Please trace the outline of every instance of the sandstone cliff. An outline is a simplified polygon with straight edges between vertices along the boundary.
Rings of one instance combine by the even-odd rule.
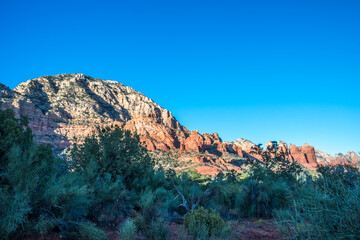
[[[316,157],[318,162],[324,164],[344,164],[351,163],[356,164],[360,163],[360,157],[356,152],[350,151],[345,155],[341,153],[337,154],[334,155],[336,156],[331,156],[331,155],[320,150],[316,150]]]
[[[95,128],[113,124],[138,132],[149,149],[157,149],[166,150],[180,147],[188,136],[188,131],[178,123],[169,111],[161,107],[149,98],[129,87],[117,82],[97,79],[80,74],[60,74],[62,75],[40,77],[23,83],[11,91],[12,99],[6,98],[9,94],[7,89],[6,93],[1,93],[2,102],[1,109],[12,107],[18,115],[28,115],[31,127],[39,142],[52,144],[55,148],[60,150],[69,146],[74,137],[83,138],[92,132]]]
[[[75,138],[80,140],[92,133],[98,127],[114,125],[136,132],[140,137],[142,144],[151,151],[159,150],[168,151],[172,149],[177,150],[181,153],[187,152],[202,153],[201,157],[192,157],[193,162],[208,162],[231,168],[222,157],[224,154],[242,157],[247,156],[261,160],[261,148],[246,139],[239,139],[233,142],[223,142],[217,133],[207,134],[201,134],[197,131],[189,131],[176,120],[169,111],[161,107],[149,98],[129,87],[115,81],[107,80],[102,80],[81,74],[61,74],[54,76],[45,76],[26,81],[13,90],[11,90],[0,83],[0,109],[12,108],[18,117],[22,115],[27,115],[29,119],[29,125],[32,129],[36,139],[40,143],[51,143],[55,149],[60,151],[70,146]],[[279,149],[286,153],[290,160],[299,162],[305,165],[317,166],[314,148],[308,145],[298,148],[291,144],[289,148],[286,143],[278,142]]]
[[[288,145],[284,142],[280,141],[276,142],[277,146],[275,146],[275,143],[270,141],[267,142],[264,149],[261,149],[260,147],[248,140],[240,138],[236,141],[232,142],[232,144],[236,145],[242,148],[245,153],[250,157],[255,158],[261,160],[262,158],[263,151],[266,151],[270,157],[274,157],[276,155],[284,155],[286,159],[292,162],[296,161],[306,167],[311,169],[315,169],[318,164],[316,156],[314,147],[311,146],[305,143],[303,146],[299,147],[293,144]]]

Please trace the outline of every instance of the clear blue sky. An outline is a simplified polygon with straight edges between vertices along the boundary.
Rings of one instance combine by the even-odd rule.
[[[99,78],[117,80],[138,90],[173,112],[174,116],[189,129],[198,129],[202,132],[218,132],[224,140],[234,140],[240,137],[246,138],[256,143],[264,143],[268,140],[282,140],[300,145],[306,142],[330,153],[345,152],[349,150],[360,151],[360,0],[319,1],[313,0],[255,1],[172,0],[156,1],[95,1],[57,0],[36,1],[0,0],[0,82],[13,88],[23,81],[40,76],[79,72]]]

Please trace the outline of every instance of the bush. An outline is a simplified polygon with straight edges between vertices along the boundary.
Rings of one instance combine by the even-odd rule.
[[[211,194],[208,196],[206,196],[208,200],[202,205],[208,209],[213,209],[217,211],[222,217],[227,219],[230,218],[229,211],[234,208],[236,196],[241,188],[241,184],[239,180],[238,181],[239,174],[235,174],[234,172],[230,172],[226,174],[220,173],[216,177],[207,187]]]
[[[229,217],[236,210],[243,217],[275,217],[280,230],[293,239],[359,239],[360,225],[360,169],[352,165],[322,166],[317,169],[317,175],[312,178],[296,163],[287,161],[283,155],[277,155],[276,144],[274,151],[270,154],[264,153],[264,162],[248,160],[248,171],[238,174],[231,172],[225,175],[220,173],[215,179],[205,177],[194,171],[178,174],[172,170],[164,171],[160,168],[155,168],[145,149],[139,145],[139,138],[129,132],[116,128],[112,131],[108,128],[91,137],[85,139],[84,144],[75,144],[67,161],[54,157],[50,146],[34,144],[26,118],[17,120],[12,110],[0,111],[0,225],[1,239],[18,239],[26,235],[37,233],[44,234],[51,231],[60,231],[62,236],[67,239],[83,239],[100,240],[106,238],[106,234],[95,225],[98,224],[115,227],[127,216],[137,216],[132,220],[125,221],[118,230],[122,239],[133,239],[138,232],[148,239],[166,239],[168,234],[164,219],[183,222],[187,230],[196,239],[229,238],[230,228],[221,217]]]
[[[262,151],[259,144],[257,151],[253,152],[261,156],[263,160],[261,161],[254,159],[248,158],[246,161],[248,165],[249,169],[247,172],[249,178],[259,181],[273,180],[277,180],[286,182],[288,186],[294,189],[296,188],[308,178],[308,173],[304,171],[303,167],[297,162],[293,161],[291,162],[288,160],[283,152],[279,153],[277,145],[277,142],[273,142],[275,148],[268,150],[271,152]]]
[[[74,236],[72,236],[72,239],[95,240],[102,240],[107,238],[106,233],[96,227],[95,224],[88,222],[80,222],[78,225],[78,234],[77,234]]]
[[[184,220],[184,224],[187,229],[192,236],[196,239],[207,239],[211,237],[218,237],[220,236],[225,237],[228,230],[229,230],[226,223],[220,216],[220,215],[213,210],[208,210],[201,207],[197,208],[199,209],[192,210],[189,214],[185,216]]]
[[[15,145],[19,146],[23,150],[28,149],[33,143],[32,131],[28,126],[27,128],[28,121],[26,117],[22,117],[21,119],[16,119],[13,110],[8,109],[4,111],[0,110],[0,171],[4,171],[8,162],[7,154],[11,147]]]
[[[320,167],[318,171],[320,175],[318,179],[312,184],[308,184],[306,188],[300,189],[299,197],[294,199],[294,207],[286,211],[281,211],[277,212],[276,217],[277,222],[281,230],[292,239],[359,239],[360,227],[360,192],[359,169],[349,166],[336,165],[338,166],[332,166]]]
[[[135,220],[135,224],[138,230],[150,240],[160,240],[167,239],[168,234],[167,229],[164,225],[163,219],[162,217],[161,210],[163,207],[162,194],[164,189],[160,188],[155,191],[153,191],[149,188],[141,193],[139,202],[138,203],[139,211]]]
[[[137,228],[133,220],[126,220],[119,228],[119,232],[121,239],[126,240],[133,240],[135,237],[137,232]]]
[[[146,149],[139,144],[139,137],[127,130],[123,130],[117,127],[115,129],[107,128],[99,130],[96,134],[86,138],[83,144],[77,144],[75,143],[70,151],[70,154],[75,171],[84,173],[93,178],[102,177],[109,173],[114,178],[121,176],[124,180],[127,187],[129,187],[136,178],[143,177],[147,174],[148,169],[152,169],[154,167],[154,163],[148,155]]]
[[[291,193],[288,187],[285,182],[277,181],[273,181],[269,180],[264,182],[262,181],[256,181],[249,179],[244,182],[240,192],[237,196],[235,202],[235,207],[239,212],[241,216],[246,217],[260,217],[272,218],[274,210],[285,209],[289,207],[291,200]]]
[[[121,219],[125,216],[127,216],[132,206],[129,195],[129,191],[127,190],[122,178],[122,177],[113,178],[109,172],[105,176],[96,178],[94,181],[86,182],[93,189],[94,195],[94,201],[90,209],[89,219],[103,226],[114,226],[118,225]]]
[[[130,132],[117,128],[113,129],[107,128],[102,130],[90,137],[86,138],[83,144],[75,144],[70,151],[71,162],[73,170],[83,176],[87,185],[93,189],[94,193],[94,202],[90,209],[90,219],[102,225],[108,225],[115,226],[119,224],[121,218],[128,215],[132,206],[138,201],[139,194],[149,183],[153,179],[155,175],[153,167],[154,165],[144,148],[140,146],[138,137]]]
[[[7,239],[14,239],[28,234],[39,233],[43,234],[54,229],[59,229],[65,238],[75,238],[102,239],[104,235],[102,231],[98,229],[86,219],[89,207],[92,203],[93,199],[93,192],[85,183],[83,179],[80,175],[72,173],[66,169],[66,163],[54,158],[50,145],[44,145],[39,146],[34,143],[31,135],[31,131],[27,126],[27,119],[17,120],[11,110],[6,111],[0,111],[0,159],[0,227],[1,237]]]

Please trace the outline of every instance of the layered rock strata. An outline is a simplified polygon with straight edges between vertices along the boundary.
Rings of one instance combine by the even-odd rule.
[[[359,164],[360,162],[360,157],[356,152],[350,151],[346,154],[338,153],[340,154],[335,154],[335,156],[333,156],[320,150],[316,150],[316,157],[318,162],[322,164],[349,164],[347,163],[354,164]]]
[[[171,112],[163,108],[149,98],[129,87],[115,81],[107,80],[102,80],[81,74],[62,74],[54,76],[45,76],[26,81],[13,90],[11,90],[0,83],[0,109],[12,108],[18,117],[25,115],[29,118],[29,125],[32,129],[36,139],[40,143],[51,143],[56,150],[60,151],[70,146],[73,141],[80,141],[101,127],[116,125],[137,133],[143,145],[149,150],[153,151],[157,150],[168,151],[172,149],[177,149],[181,152],[187,152],[204,153],[207,157],[195,161],[223,164],[227,165],[221,157],[223,153],[235,154],[241,158],[247,156],[261,160],[261,148],[246,139],[239,139],[233,142],[223,142],[217,133],[208,134],[208,133],[201,134],[197,131],[189,131],[174,118]],[[316,165],[316,160],[314,148],[306,144],[299,148],[293,145],[288,148],[286,143],[279,142],[277,147],[288,154],[288,158],[306,165]]]

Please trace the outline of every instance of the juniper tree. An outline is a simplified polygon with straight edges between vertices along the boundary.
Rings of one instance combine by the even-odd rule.
[[[39,233],[43,234],[51,230],[60,230],[63,237],[70,239],[75,238],[100,239],[104,238],[105,234],[86,219],[89,208],[93,202],[93,192],[80,175],[65,170],[59,167],[59,159],[55,158],[49,145],[37,145],[33,140],[30,128],[28,127],[26,118],[16,119],[13,110],[0,111],[0,226],[1,238],[10,239],[15,239],[28,234]]]

